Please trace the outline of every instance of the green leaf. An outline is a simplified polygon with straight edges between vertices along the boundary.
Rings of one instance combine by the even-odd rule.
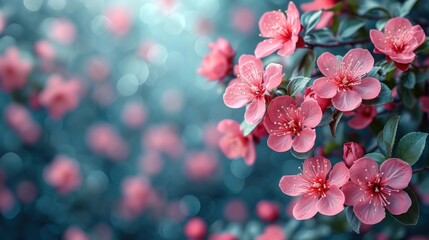
[[[413,89],[416,83],[416,75],[412,72],[408,72],[408,73],[403,75],[401,79],[401,85],[406,88],[411,89]]]
[[[391,90],[384,84],[380,82],[381,86],[381,90],[379,95],[376,98],[368,100],[364,100],[361,102],[365,105],[381,105],[387,103],[394,101],[393,100],[391,93]]]
[[[418,48],[413,52],[418,53],[422,52],[427,54],[428,52],[429,54],[429,37],[427,37],[423,44],[418,47]]]
[[[340,22],[338,32],[338,36],[342,38],[348,38],[353,36],[361,27],[365,26],[366,22],[361,20],[353,19],[345,19]]]
[[[407,88],[401,87],[403,88],[399,88],[399,94],[404,105],[406,107],[410,109],[414,107],[417,102],[417,100],[414,96],[414,94],[412,90]]]
[[[363,156],[369,158],[370,158],[380,163],[385,162],[383,161],[387,159],[384,155],[380,153],[375,152],[373,153],[369,153]]]
[[[327,108],[323,114],[322,117],[321,121],[318,126],[318,127],[322,127],[327,125],[331,123],[333,120],[334,110],[331,109],[333,108]]]
[[[374,11],[381,11],[386,13],[389,18],[391,17],[391,14],[388,9],[378,3],[379,2],[373,1],[365,1],[363,4],[359,5],[358,11],[359,15],[364,15],[367,13]]]
[[[407,16],[410,12],[413,7],[417,1],[418,0],[406,0],[402,5],[400,8],[400,16],[403,17]]]
[[[381,31],[382,30],[389,19],[385,18],[381,19],[376,22],[376,28]]]
[[[296,94],[301,92],[306,86],[310,80],[311,78],[303,76],[298,76],[294,77],[288,82],[287,89],[290,96],[295,96]]]
[[[392,154],[393,147],[395,142],[396,134],[400,117],[401,116],[394,116],[390,118],[389,118],[385,125],[383,130],[382,133],[382,140],[383,142],[378,144],[384,144],[386,145],[386,149],[387,151],[385,155],[386,157],[390,157]]]
[[[381,77],[380,73],[381,67],[377,66],[374,66],[371,70],[366,76],[367,77],[372,77],[377,78],[377,79]]]
[[[290,150],[290,151],[294,157],[298,158],[299,159],[306,159],[314,156],[314,152],[312,148],[310,151],[303,153],[296,152],[292,147]]]
[[[428,135],[427,133],[417,132],[412,132],[405,135],[405,136],[400,139],[396,153],[396,156],[404,161],[410,163],[408,164],[413,165],[417,162],[421,155],[425,147],[426,139]]]
[[[395,215],[391,214],[393,218],[394,218],[399,222],[405,225],[416,225],[419,219],[419,204],[417,198],[415,194],[410,187],[408,187],[403,190],[410,196],[412,202],[411,206],[406,213],[399,215]]]
[[[335,138],[336,136],[336,131],[338,124],[339,123],[342,116],[343,116],[343,112],[337,111],[335,113],[334,111],[333,117],[333,121],[329,124],[332,136]]]
[[[342,10],[343,6],[343,3],[341,2],[339,2],[332,7],[328,9],[326,9],[326,10],[335,12],[341,10]]]
[[[244,121],[240,124],[240,128],[244,136],[247,136],[253,132],[253,131],[257,126],[261,120],[258,123],[254,124],[250,124],[245,121]]]
[[[312,72],[313,71],[316,60],[315,56],[315,52],[312,50],[308,50],[307,54],[304,55],[298,67],[298,72],[305,77],[310,77]]]
[[[319,11],[311,11],[304,13],[301,17],[301,23],[305,28],[305,34],[309,33],[315,27],[319,21],[322,14],[322,10],[317,10]]]
[[[349,206],[347,206],[346,208],[345,206],[346,219],[352,231],[356,232],[358,234],[360,233],[360,229],[361,223],[359,219],[358,219],[353,211],[353,207]]]

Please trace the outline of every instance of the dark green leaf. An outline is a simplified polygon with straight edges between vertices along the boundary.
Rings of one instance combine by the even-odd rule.
[[[367,77],[373,77],[378,79],[382,76],[380,74],[381,70],[381,67],[377,66],[374,66],[371,70],[366,76]]]
[[[347,38],[351,37],[362,27],[366,24],[366,22],[361,20],[353,19],[345,19],[340,22],[338,32],[338,36],[342,38]]]
[[[381,90],[379,96],[376,97],[376,98],[369,100],[363,100],[362,103],[366,105],[381,105],[387,103],[394,101],[393,100],[391,93],[391,90],[385,84],[381,83]]]
[[[415,164],[417,162],[421,155],[425,147],[426,139],[428,135],[427,133],[417,132],[412,132],[405,135],[405,136],[400,139],[396,153],[396,156],[404,161],[409,163],[411,165]]]
[[[400,16],[403,17],[407,16],[410,12],[413,7],[417,1],[418,0],[406,0],[402,5],[400,8]]]
[[[428,52],[429,54],[429,37],[427,37],[424,43],[417,48],[417,49],[413,52],[418,53],[422,52],[427,54]]]
[[[382,163],[385,159],[386,161],[386,157],[383,154],[375,152],[373,153],[369,153],[364,156],[365,157],[370,158],[380,163]]]
[[[240,126],[242,132],[244,136],[247,136],[252,133],[252,131],[256,128],[260,121],[256,124],[250,124],[245,121],[243,121]]]
[[[367,13],[374,11],[381,11],[387,14],[387,18],[388,16],[390,19],[391,14],[388,9],[381,5],[376,1],[365,1],[363,4],[359,5],[358,11],[359,15],[364,15]]]
[[[327,108],[323,114],[322,119],[318,126],[320,127],[325,126],[329,124],[333,121],[334,110],[330,109],[332,108]]]
[[[301,76],[297,76],[290,79],[290,81],[288,83],[287,89],[290,96],[295,96],[296,94],[301,92],[306,86],[310,80],[312,78]]]
[[[308,50],[307,54],[304,55],[298,67],[298,72],[302,75],[306,77],[310,77],[312,72],[313,71],[316,59],[315,56],[315,52],[312,50]]]
[[[307,151],[309,152],[301,153],[297,152],[292,148],[291,147],[290,151],[294,157],[298,158],[299,159],[306,159],[314,156],[314,152],[313,150]]]
[[[304,13],[301,17],[301,24],[304,26],[305,30],[305,34],[309,33],[317,24],[319,21],[322,14],[322,10],[317,10],[319,11],[311,11]]]
[[[377,141],[378,147],[381,152],[384,156],[387,156],[389,151],[388,149],[388,145],[384,142],[383,135],[383,131],[380,131],[377,135]]]
[[[401,116],[394,116],[390,118],[389,118],[384,127],[382,134],[383,143],[387,145],[386,146],[387,151],[385,155],[388,157],[390,157],[392,153],[393,147],[395,142],[396,134],[400,117]]]
[[[349,206],[348,206],[346,207],[345,208],[346,218],[349,225],[352,231],[356,232],[358,234],[360,233],[360,229],[361,223],[359,219],[358,219],[353,211],[353,207]]]
[[[339,123],[342,116],[343,116],[343,112],[337,111],[333,114],[333,121],[329,124],[332,136],[335,138],[336,136],[336,131],[338,124]]]
[[[407,187],[407,188],[403,190],[408,194],[411,199],[412,203],[411,207],[409,209],[406,213],[399,215],[393,215],[392,213],[392,217],[394,218],[399,222],[405,225],[416,225],[418,221],[419,217],[419,204],[417,198],[415,194],[410,187]]]
[[[403,75],[401,79],[401,83],[403,87],[410,89],[413,89],[416,83],[416,77],[414,73],[412,72],[408,72],[408,73]]]
[[[414,107],[417,102],[417,100],[414,96],[413,90],[406,88],[403,87],[399,89],[399,94],[405,107],[410,108],[410,109]]]

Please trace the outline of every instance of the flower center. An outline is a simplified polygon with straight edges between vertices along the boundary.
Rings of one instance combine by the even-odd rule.
[[[326,182],[326,179],[322,178],[316,178],[313,180],[313,184],[309,186],[310,190],[314,193],[319,195],[321,197],[325,197],[326,195],[326,193],[329,189],[329,187]]]
[[[280,107],[282,108],[277,110],[278,114],[278,121],[273,121],[274,125],[278,126],[278,129],[274,130],[270,130],[270,133],[276,136],[292,135],[299,136],[303,128],[303,124],[304,118],[302,115],[300,107],[291,106],[287,107],[282,106]]]

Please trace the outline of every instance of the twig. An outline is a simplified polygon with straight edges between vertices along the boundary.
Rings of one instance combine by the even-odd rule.
[[[429,171],[429,166],[425,166],[425,167],[418,169],[414,170],[413,173],[414,174],[426,171]]]
[[[329,48],[337,47],[341,46],[352,45],[356,45],[366,43],[370,41],[370,39],[356,39],[358,40],[353,40],[340,42],[340,41],[326,43],[314,42],[306,42],[307,47],[312,48],[316,47]]]

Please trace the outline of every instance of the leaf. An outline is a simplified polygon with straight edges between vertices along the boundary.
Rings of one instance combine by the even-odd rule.
[[[391,17],[391,14],[387,8],[386,10],[386,8],[375,1],[365,1],[364,4],[361,4],[358,9],[359,16],[360,15],[364,15],[367,13],[374,11],[381,11],[386,13],[389,18]]]
[[[255,124],[250,124],[245,121],[244,121],[240,124],[240,128],[244,136],[247,136],[253,132],[253,131],[258,125],[262,119]]]
[[[418,0],[406,0],[402,5],[400,8],[399,13],[400,11],[400,16],[403,17],[407,16],[410,12],[413,7],[417,1]]]
[[[380,82],[381,86],[381,90],[380,93],[376,98],[368,100],[364,100],[361,102],[365,105],[381,105],[387,103],[394,101],[393,100],[392,96],[391,91],[385,84]]]
[[[405,225],[416,225],[419,219],[419,212],[420,212],[419,208],[419,204],[417,198],[415,194],[410,187],[408,187],[403,190],[408,194],[411,199],[412,203],[411,206],[406,213],[399,215],[395,215],[391,214],[393,218],[394,218],[399,222]]]
[[[342,38],[347,38],[351,37],[362,27],[366,24],[366,22],[361,20],[353,19],[346,19],[342,21],[341,20],[338,31],[338,36]]]
[[[428,135],[428,133],[416,132],[412,132],[405,135],[405,136],[400,139],[396,153],[396,156],[404,161],[410,163],[408,164],[413,165],[417,162],[421,155],[425,147],[426,139]]]
[[[380,64],[382,76],[384,76],[393,71],[396,70],[396,67],[393,62],[390,62],[384,61]]]
[[[416,83],[416,76],[413,72],[409,72],[409,73],[403,75],[401,79],[401,85],[406,88],[411,89],[413,89]]]
[[[379,142],[379,146],[380,144],[384,144],[386,145],[386,149],[387,151],[385,155],[386,157],[390,157],[392,154],[393,147],[395,142],[396,134],[400,117],[401,116],[394,116],[390,118],[389,118],[384,127],[382,133],[382,143]]]
[[[314,156],[314,152],[312,148],[310,151],[303,153],[296,152],[292,147],[290,150],[290,151],[294,157],[298,158],[299,159],[306,159]]]
[[[339,123],[342,116],[343,116],[343,112],[337,111],[335,113],[334,111],[333,117],[333,121],[329,124],[332,136],[335,138],[336,136],[336,131],[338,124]]]
[[[389,19],[384,18],[379,20],[376,22],[376,28],[381,31],[382,30]]]
[[[306,77],[310,77],[312,72],[313,71],[316,60],[315,56],[315,52],[312,50],[308,50],[307,54],[304,55],[298,67],[298,72],[304,76]]]
[[[321,121],[318,126],[318,127],[322,127],[327,125],[333,121],[334,110],[330,109],[332,108],[327,108],[323,114]]]
[[[381,77],[380,73],[381,67],[377,66],[374,66],[371,70],[366,76],[367,77],[372,77],[377,78],[377,79]]]
[[[343,6],[343,3],[341,2],[339,2],[332,7],[328,9],[326,9],[326,10],[335,12],[341,10],[342,10]]]
[[[413,52],[418,53],[422,52],[425,53],[429,53],[429,37],[427,37],[423,44],[422,44]]]
[[[353,207],[349,206],[347,206],[346,208],[345,206],[346,219],[352,231],[353,231],[358,234],[360,233],[360,229],[361,223],[359,219],[358,219],[353,211]]]
[[[301,17],[301,23],[305,28],[305,34],[309,33],[315,27],[319,21],[322,14],[322,10],[317,10],[319,11],[311,11],[304,13]]]
[[[399,88],[399,94],[404,105],[406,107],[410,109],[414,107],[417,102],[417,100],[414,96],[414,94],[412,90],[407,88]]]
[[[295,96],[296,94],[301,92],[306,86],[310,80],[312,78],[301,76],[298,76],[294,77],[288,82],[287,89],[290,96]]]
[[[369,158],[370,158],[380,163],[385,162],[383,161],[387,159],[383,154],[376,152],[373,153],[369,153],[363,156]]]

